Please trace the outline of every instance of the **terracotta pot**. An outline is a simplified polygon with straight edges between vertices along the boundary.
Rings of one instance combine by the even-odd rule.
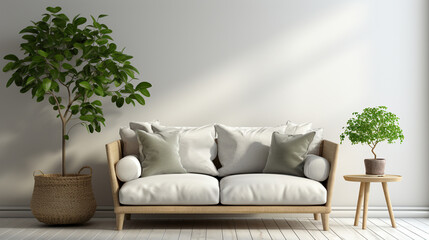
[[[366,159],[364,160],[366,173],[368,175],[384,175],[386,160],[381,158],[376,158],[378,159]]]

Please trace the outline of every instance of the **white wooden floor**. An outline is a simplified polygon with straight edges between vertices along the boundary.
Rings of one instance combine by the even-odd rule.
[[[336,239],[344,239],[348,240],[359,239],[396,239],[400,240],[413,239],[429,239],[429,218],[400,218],[396,219],[398,227],[395,229],[390,226],[390,220],[386,218],[369,218],[367,230],[363,230],[359,227],[353,227],[353,218],[330,218],[331,231],[321,231],[322,226],[321,221],[305,218],[278,218],[246,219],[241,218],[227,219],[152,219],[148,220],[134,219],[125,222],[123,231],[114,231],[115,220],[108,218],[95,218],[85,225],[64,227],[60,226],[55,227],[43,225],[33,218],[0,218],[0,240],[17,239],[21,240],[54,239],[64,240],[69,239],[89,239],[93,240],[118,239],[124,240],[133,239],[173,239],[177,240],[202,239],[226,240],[231,239],[250,239],[254,240],[273,239],[299,239],[303,240]]]

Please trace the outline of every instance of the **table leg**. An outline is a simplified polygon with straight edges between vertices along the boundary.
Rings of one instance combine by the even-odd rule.
[[[364,201],[364,205],[363,220],[362,229],[366,229],[367,216],[368,208],[369,193],[370,189],[370,182],[366,182],[365,184]]]
[[[354,226],[358,226],[360,212],[361,210],[362,204],[364,193],[365,183],[361,181],[360,186],[359,194],[358,198],[356,211],[355,216]]]
[[[382,182],[382,185],[385,197],[386,202],[388,209],[389,214],[391,222],[393,228],[396,228],[396,226],[395,222],[392,208],[389,194],[387,184],[387,182]]]

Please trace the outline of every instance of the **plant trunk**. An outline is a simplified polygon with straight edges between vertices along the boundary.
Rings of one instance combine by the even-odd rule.
[[[66,125],[63,121],[62,124],[62,176],[65,176],[66,172],[65,174],[65,157],[66,151],[65,147],[66,141],[65,137],[66,133],[65,130],[66,132]]]
[[[374,151],[374,148],[371,149],[371,150],[374,156],[374,159],[378,158],[377,157]]]

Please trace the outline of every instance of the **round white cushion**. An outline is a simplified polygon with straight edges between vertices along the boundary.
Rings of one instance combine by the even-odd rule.
[[[330,170],[330,164],[328,160],[320,156],[314,155],[309,153],[304,161],[304,175],[308,178],[321,182],[326,180],[328,178]]]
[[[123,182],[127,182],[138,178],[141,176],[141,165],[139,161],[136,156],[132,155],[128,155],[119,160],[117,164],[116,165],[116,174],[118,179]]]

